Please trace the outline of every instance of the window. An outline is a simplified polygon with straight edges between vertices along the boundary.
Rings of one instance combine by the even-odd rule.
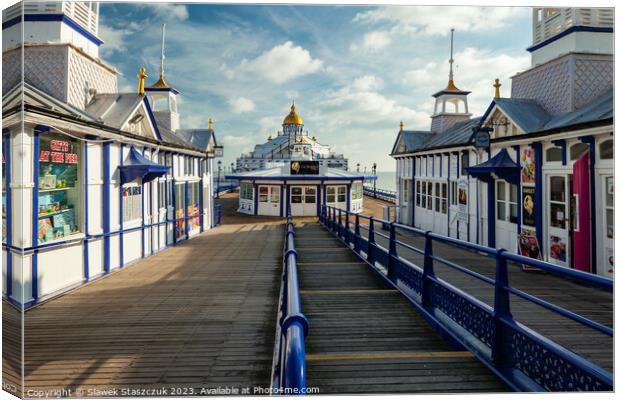
[[[441,186],[441,213],[446,214],[447,214],[447,183],[442,183]]]
[[[461,154],[460,176],[465,176],[467,175],[466,168],[470,167],[469,166],[469,153],[466,151]]]
[[[614,214],[613,210],[614,202],[614,176],[605,177],[605,189],[604,187],[605,195],[605,207],[606,229],[606,234],[608,238],[613,239],[614,225]]]
[[[253,200],[253,185],[250,183],[246,183],[242,182],[240,185],[240,198],[244,200]]]
[[[353,200],[358,200],[362,199],[363,195],[363,186],[361,182],[356,182],[352,184],[351,188],[352,194],[351,193],[352,199]]]
[[[292,187],[291,190],[291,203],[296,204],[302,203],[302,187]]]
[[[326,202],[329,203],[334,203],[336,199],[336,194],[335,196],[336,190],[337,189],[333,186],[327,186],[326,189]]]
[[[457,204],[458,192],[457,187],[457,183],[456,181],[452,181],[450,182],[451,188],[450,192],[451,196],[451,205],[456,206]]]
[[[344,186],[338,186],[338,198],[337,196],[338,202],[342,203],[346,202],[346,187]]]
[[[314,204],[316,201],[316,188],[314,187],[305,187],[305,203],[308,204]],[[346,187],[343,188],[346,190]]]
[[[408,203],[409,197],[409,182],[407,179],[403,179],[402,183],[403,189],[403,201],[404,203]]]
[[[613,160],[613,139],[611,139],[603,142],[599,145],[599,149],[600,159],[603,160]]]
[[[426,201],[427,208],[428,210],[432,210],[433,204],[433,183],[431,182],[427,182],[427,203]]]
[[[123,186],[122,191],[123,223],[138,220],[142,218],[142,187],[136,183],[130,183]]]
[[[512,185],[504,181],[496,181],[496,219],[512,223],[517,223],[517,185]]]
[[[188,188],[189,202],[187,211],[189,219],[189,229],[192,230],[196,229],[200,227],[200,182],[192,182],[188,184]]]
[[[269,198],[269,188],[266,186],[259,186],[259,201],[260,203],[264,203],[268,202]]]
[[[185,183],[179,183],[175,185],[175,234],[177,239],[185,236],[185,210],[186,206],[185,199],[186,201],[185,192]]]
[[[587,144],[583,143],[578,143],[571,146],[570,151],[570,159],[572,160],[576,160],[587,151],[588,151],[589,147]]]
[[[420,188],[421,182],[418,180],[416,183],[416,206],[420,206],[421,205],[421,201]]]
[[[435,184],[435,210],[436,212],[440,212],[440,200],[441,193],[440,188],[440,184],[441,183],[437,182]]]
[[[276,186],[272,186],[271,189],[271,202],[274,203],[279,203],[280,199],[280,187]]]
[[[421,184],[422,189],[421,196],[421,206],[422,208],[426,208],[426,202],[427,198],[426,196],[427,190],[427,186],[425,181],[422,181]]]
[[[549,162],[561,162],[562,160],[562,148],[560,147],[552,147],[546,150],[546,161]]]
[[[159,179],[158,186],[158,203],[160,208],[164,208],[166,207],[165,200],[165,189],[166,181],[162,179]]]
[[[81,186],[78,182],[78,172],[81,166],[81,143],[77,140],[58,134],[40,135],[39,173],[38,184],[38,200],[39,204],[38,217],[38,240],[39,244],[79,232],[82,200],[82,193]]]
[[[566,191],[565,178],[561,176],[552,176],[550,179],[550,193],[549,191],[550,199],[550,225],[555,228],[566,229]]]

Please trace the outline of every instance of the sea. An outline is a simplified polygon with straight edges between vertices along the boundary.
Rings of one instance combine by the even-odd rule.
[[[382,189],[392,191],[396,191],[396,171],[377,171],[377,177],[376,186],[378,189]]]

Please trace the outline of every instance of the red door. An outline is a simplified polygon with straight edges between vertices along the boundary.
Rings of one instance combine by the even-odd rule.
[[[591,250],[590,201],[589,153],[585,152],[573,165],[573,201],[574,201],[572,221],[573,237],[573,268],[587,272],[591,272],[590,263],[591,259],[590,254]]]

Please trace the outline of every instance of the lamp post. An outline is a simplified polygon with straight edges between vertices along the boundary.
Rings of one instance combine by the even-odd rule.
[[[219,198],[220,180],[221,170],[221,164],[222,164],[221,160],[218,160],[217,165],[218,163],[218,173],[216,189],[217,190],[216,197],[217,198]]]
[[[375,163],[373,163],[372,168],[372,173],[375,178],[373,181],[373,190],[374,198],[376,198],[376,174],[377,176],[376,172],[377,164]]]
[[[356,164],[357,168],[357,171],[359,174],[360,170],[360,163],[358,163]]]

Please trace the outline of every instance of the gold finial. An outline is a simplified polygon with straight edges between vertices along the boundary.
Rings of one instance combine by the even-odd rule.
[[[148,76],[146,74],[146,69],[143,67],[141,67],[137,76],[139,79],[138,95],[139,94],[144,94],[145,90],[144,89],[144,84],[145,80]]]
[[[268,141],[271,141],[272,139],[272,135],[269,135],[267,138]]]
[[[400,123],[400,131],[402,132],[404,129],[404,123],[402,120]]]
[[[495,83],[493,86],[495,89],[495,98],[500,98],[500,89],[501,85],[499,79],[495,79]]]
[[[209,130],[213,130],[213,119],[210,117],[208,120],[208,128]]]
[[[317,141],[316,135],[315,137],[313,134],[312,139],[313,141]]]

